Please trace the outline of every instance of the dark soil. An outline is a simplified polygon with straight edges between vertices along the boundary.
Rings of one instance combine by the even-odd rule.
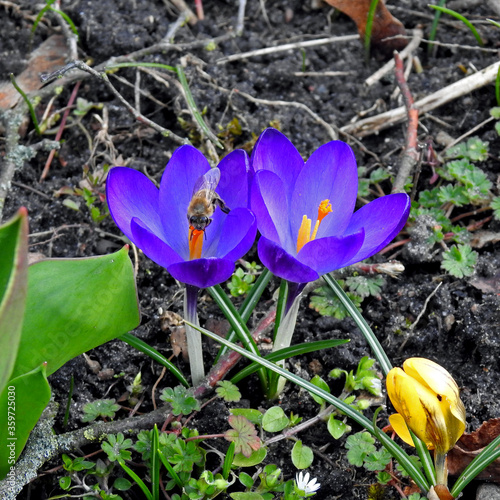
[[[320,145],[332,139],[326,129],[300,107],[273,105],[272,101],[300,101],[334,127],[346,126],[353,117],[377,104],[372,114],[400,105],[390,99],[395,86],[392,73],[370,88],[363,81],[383,64],[373,58],[365,65],[362,44],[357,40],[283,52],[217,64],[225,56],[286,43],[357,33],[352,20],[325,7],[313,9],[310,0],[248,1],[242,36],[223,39],[209,50],[204,46],[213,38],[234,32],[238,12],[237,1],[214,0],[205,2],[205,20],[178,30],[171,50],[144,55],[140,60],[184,66],[192,93],[210,128],[217,133],[235,118],[241,126],[241,135],[227,134],[226,147],[251,149],[253,139],[268,125],[279,126],[306,158]],[[439,253],[423,261],[420,253],[404,250],[395,256],[406,268],[400,279],[387,278],[380,300],[366,299],[362,311],[396,367],[410,356],[424,356],[443,364],[457,380],[467,410],[468,432],[478,427],[483,421],[500,416],[500,378],[499,295],[483,292],[471,284],[471,279],[496,277],[500,264],[499,247],[490,243],[479,250],[479,260],[474,278],[458,279],[442,273]],[[48,257],[80,257],[108,253],[121,247],[118,230],[109,217],[96,225],[80,196],[69,197],[81,206],[76,212],[53,194],[63,187],[79,187],[86,167],[93,171],[107,164],[123,164],[142,170],[157,180],[178,143],[137,122],[101,81],[87,77],[77,95],[98,106],[81,119],[81,125],[64,129],[63,143],[44,182],[38,182],[49,153],[41,151],[17,170],[3,213],[3,221],[25,205],[29,213],[32,250]],[[158,43],[180,15],[168,1],[77,0],[61,3],[61,8],[74,22],[80,34],[79,57],[95,65]],[[97,398],[119,398],[140,370],[147,395],[139,412],[151,411],[151,390],[162,370],[146,356],[117,340],[89,352],[90,359],[100,362],[101,370],[94,373],[82,355],[68,363],[50,378],[55,399],[60,405],[56,433],[81,427],[82,405]],[[369,350],[353,321],[323,317],[310,308],[306,297],[300,309],[294,343],[331,338],[351,338],[349,345],[295,359],[288,367],[308,379],[318,372],[325,377],[334,366],[350,371]],[[376,480],[374,474],[348,464],[343,440],[336,442],[322,423],[300,434],[300,440],[318,452],[310,471],[322,484],[316,499],[368,498],[367,487]],[[173,353],[168,336],[175,328],[161,318],[166,311],[182,314],[182,288],[162,268],[141,256],[137,280],[143,323],[134,333],[168,357]],[[424,43],[417,51],[424,71],[411,73],[407,81],[416,100],[463,78],[465,70],[481,69],[497,61],[498,53],[442,46],[430,57]],[[141,72],[140,86],[147,94],[140,99],[142,113],[209,154],[194,124],[173,77],[166,85]],[[420,139],[445,131],[455,139],[484,121],[496,104],[494,86],[489,85],[421,117]],[[23,72],[30,54],[30,32],[38,10],[27,0],[19,0],[14,8],[1,1],[0,77]],[[405,125],[398,125],[359,141],[341,135],[353,147],[359,165],[371,167],[382,164],[395,173],[405,140]],[[421,24],[427,37],[434,12],[419,0],[404,0],[391,10],[410,30]],[[217,401],[206,408],[190,423],[202,433],[218,433],[227,429],[228,406]],[[436,37],[440,42],[478,47],[470,31],[458,22],[443,18]],[[490,143],[490,158],[481,166],[495,185],[500,170],[498,137],[491,122],[474,133]],[[318,411],[308,394],[289,386],[281,401],[287,415],[291,410],[306,419]],[[60,493],[58,472],[40,477],[25,488],[18,498],[42,499]],[[287,479],[296,473],[288,458],[293,442],[282,441],[269,449],[268,461],[281,467]],[[222,331],[227,325],[208,295],[201,298],[200,323]],[[239,384],[248,406],[265,408],[273,404],[262,399],[255,377]],[[118,75],[132,84],[112,78],[112,82],[128,101],[134,104],[135,69],[121,69]],[[36,29],[32,47],[59,31],[57,20],[48,14]],[[88,139],[96,143],[104,106],[109,114],[110,150],[100,143],[92,155]],[[498,48],[498,29],[479,21],[477,26],[489,49]],[[481,3],[460,11],[472,22],[494,17]],[[272,306],[272,293],[280,283],[274,281],[251,321],[254,326]],[[61,428],[71,375],[75,383],[68,427]],[[425,300],[441,284],[409,338],[401,334],[421,314]],[[65,108],[75,83],[65,85],[53,108]],[[432,171],[424,165],[417,189],[428,189]],[[348,71],[344,76],[296,76],[302,72]],[[20,144],[29,145],[39,141],[29,124]],[[207,343],[206,360],[208,367],[216,353],[216,345]],[[178,385],[167,373],[159,388]],[[484,228],[498,233],[499,223],[492,220]],[[46,96],[36,110],[41,115],[50,101]],[[247,93],[268,103],[253,102],[237,92]],[[187,374],[187,366],[180,355],[175,362]],[[472,484],[464,498],[473,498],[477,484]],[[481,219],[487,213],[461,221],[468,224]],[[388,488],[386,498],[398,498],[396,491]],[[45,469],[62,465],[55,459]],[[260,6],[265,4],[268,23]],[[214,444],[225,450],[225,441]],[[382,262],[388,254],[373,259]],[[35,236],[49,230],[49,236]],[[389,182],[382,187],[389,193]]]

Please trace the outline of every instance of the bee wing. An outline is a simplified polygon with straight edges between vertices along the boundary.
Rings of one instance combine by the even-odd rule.
[[[204,196],[211,201],[211,200],[215,195],[215,190],[219,182],[220,178],[220,172],[219,168],[215,167],[216,168],[211,168],[208,172],[198,178],[194,186],[193,192],[193,196],[199,193]]]

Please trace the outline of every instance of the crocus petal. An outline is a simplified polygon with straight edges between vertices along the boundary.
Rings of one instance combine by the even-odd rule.
[[[403,365],[405,372],[410,376],[428,388],[434,393],[440,402],[441,409],[447,422],[446,427],[451,436],[449,441],[455,443],[465,430],[466,417],[464,405],[460,398],[458,386],[450,373],[438,364],[428,359],[415,357],[407,359]]]
[[[356,161],[352,150],[346,143],[339,141],[332,141],[317,149],[311,156],[298,175],[292,196],[291,233],[297,234],[304,214],[311,219],[313,226],[317,216],[320,202],[327,199],[332,203],[333,212],[327,215],[322,221],[316,238],[327,236],[338,236],[342,234],[348,225],[355,207],[357,192],[358,179]]]
[[[196,180],[203,175],[210,169],[210,165],[202,153],[192,146],[184,145],[177,149],[173,154],[161,179],[159,199],[159,209],[166,239],[177,253],[185,258],[189,257],[189,226],[187,218],[187,210],[193,194],[193,190]]]
[[[297,177],[304,164],[304,161],[295,147],[285,135],[273,128],[268,128],[261,134],[254,147],[251,159],[252,168],[257,172],[262,169],[274,172],[284,183],[287,188],[287,196],[291,194]]]
[[[158,199],[159,195],[158,188],[143,174],[130,168],[122,167],[115,167],[110,170],[107,178],[106,187],[106,193],[107,201],[111,215],[116,224],[125,235],[133,242],[138,245],[133,236],[131,228],[131,222],[133,218],[139,219],[149,228],[151,232],[160,236],[163,234],[163,230],[158,211]]]
[[[143,252],[149,258],[161,266],[166,268],[173,263],[183,260],[172,248],[159,238],[146,227],[145,227],[143,222],[138,219],[134,218],[131,224],[132,237],[131,239]]]
[[[223,226],[221,230],[221,236],[217,250],[217,256],[234,262],[240,258],[248,252],[252,246],[255,240],[257,230],[255,217],[250,210],[243,208],[238,208],[230,212],[226,218]]]
[[[406,359],[403,365],[404,372],[437,394],[443,395],[447,396],[450,400],[459,400],[459,389],[457,384],[448,371],[438,364],[428,359],[423,358],[414,357]]]
[[[209,287],[223,282],[230,278],[235,269],[234,261],[225,259],[212,258],[208,259],[203,258],[190,261],[179,262],[167,267],[167,271],[177,280],[181,282],[201,288]]]
[[[261,235],[276,243],[278,243],[289,252],[294,252],[296,245],[292,240],[289,228],[289,220],[288,203],[286,193],[286,187],[283,181],[273,172],[263,170],[256,173],[254,177],[251,192],[251,209],[255,215],[259,231]]]
[[[219,184],[217,188],[217,192],[229,209],[240,207],[248,207],[249,191],[249,183],[245,182],[247,179],[247,174],[250,169],[250,162],[247,153],[243,150],[234,150],[223,158],[218,165],[221,172],[221,176]]]
[[[400,231],[404,226],[408,217],[410,206],[410,200],[409,196],[403,193],[398,193],[385,196],[377,199],[364,206],[354,213],[344,234],[352,234],[363,228],[365,232],[365,239],[363,244],[359,251],[350,261],[345,264],[347,266],[365,259],[373,255],[379,251],[391,241]]]
[[[328,237],[311,241],[303,247],[297,256],[297,260],[316,271],[320,275],[327,273],[345,266],[346,263],[358,252],[364,241],[364,231],[360,230],[355,234],[344,237]]]
[[[427,434],[427,423],[428,417],[420,401],[419,393],[417,392],[415,380],[407,375],[401,368],[394,368],[389,371],[386,380],[387,392],[392,403],[397,412],[403,417],[408,426],[420,439],[426,443],[430,441]]]
[[[306,283],[318,279],[319,275],[316,271],[298,261],[295,257],[289,254],[278,244],[262,236],[261,237],[258,244],[258,254],[261,261],[272,273],[281,278],[292,282],[301,283]]]
[[[398,413],[389,416],[389,421],[392,428],[396,433],[403,441],[411,446],[415,447],[415,445],[405,421],[403,417]],[[433,448],[432,443],[425,443],[429,450]]]

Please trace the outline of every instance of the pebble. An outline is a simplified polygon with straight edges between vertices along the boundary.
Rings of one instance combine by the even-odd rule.
[[[481,485],[478,489],[476,495],[476,500],[500,500],[500,486],[493,484],[486,483]]]

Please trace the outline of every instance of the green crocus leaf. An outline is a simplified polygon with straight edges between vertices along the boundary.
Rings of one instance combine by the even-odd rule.
[[[27,290],[27,242],[28,228],[27,213],[25,209],[21,209],[16,216],[0,227],[0,392],[5,388],[11,375],[15,362],[21,335]]]
[[[140,320],[133,270],[126,247],[115,253],[103,256],[78,259],[51,259],[38,262],[28,268],[28,292],[25,317],[19,349],[13,373],[15,377],[19,376],[32,370],[43,362],[47,363],[47,375],[52,374],[69,360],[95,347],[105,343],[136,327]]]
[[[31,431],[37,422],[42,412],[50,400],[51,392],[47,381],[45,365],[41,365],[30,372],[10,380],[7,386],[0,395],[0,407],[2,411],[0,417],[0,479],[10,472],[11,468],[24,447]]]

